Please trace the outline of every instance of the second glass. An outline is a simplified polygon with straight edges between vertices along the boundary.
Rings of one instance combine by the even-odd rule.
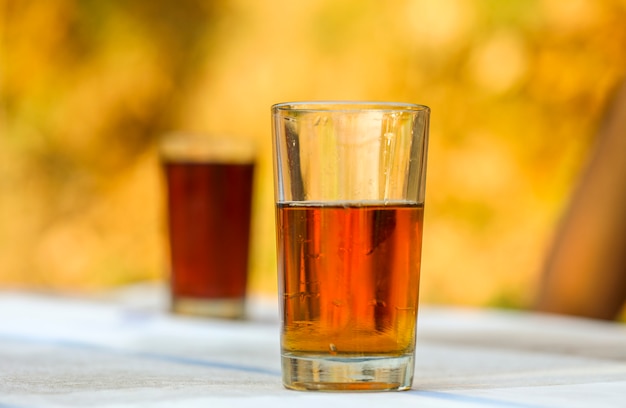
[[[253,142],[223,137],[208,137],[191,134],[179,133],[166,136],[161,145],[161,158],[167,186],[167,205],[171,268],[170,284],[171,296],[171,308],[173,312],[207,317],[244,318],[250,239],[250,229],[255,155]]]
[[[412,386],[420,270],[429,112],[429,107],[411,104],[356,102],[297,102],[279,104],[272,106],[279,287],[282,320],[281,347],[283,382],[287,388],[302,390],[406,390]]]

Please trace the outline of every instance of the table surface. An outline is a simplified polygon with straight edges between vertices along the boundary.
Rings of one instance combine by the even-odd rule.
[[[174,316],[165,312],[163,291],[137,287],[96,299],[14,292],[0,292],[0,407],[237,407],[241,406],[304,407],[336,406],[447,407],[626,407],[626,326],[622,324],[520,312],[423,306],[419,312],[416,369],[413,389],[405,392],[347,393],[298,392],[284,389],[281,385],[277,311],[274,299],[255,299],[250,302],[250,319],[243,321],[225,321]]]

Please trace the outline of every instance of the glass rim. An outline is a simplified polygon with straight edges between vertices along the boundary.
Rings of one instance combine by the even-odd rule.
[[[347,112],[370,111],[377,111],[381,112],[390,111],[395,112],[399,111],[410,112],[431,112],[428,106],[419,104],[402,102],[376,101],[326,100],[319,101],[297,101],[277,103],[272,105],[271,110],[275,113],[283,111],[318,112]]]
[[[162,134],[158,141],[158,153],[162,161],[174,163],[179,162],[184,162],[238,164],[254,163],[257,159],[257,152],[258,148],[255,141],[251,139],[245,139],[224,134],[179,131]]]

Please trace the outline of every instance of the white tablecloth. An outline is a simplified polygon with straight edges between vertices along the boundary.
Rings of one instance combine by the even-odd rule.
[[[225,321],[171,316],[163,310],[164,297],[160,291],[136,290],[112,298],[93,300],[0,291],[0,407],[265,407],[470,407],[626,407],[626,327],[620,324],[526,313],[422,306],[419,314],[416,372],[413,390],[404,392],[368,393],[326,393],[289,391],[281,386],[277,313],[274,300],[251,301],[251,319],[244,321]]]

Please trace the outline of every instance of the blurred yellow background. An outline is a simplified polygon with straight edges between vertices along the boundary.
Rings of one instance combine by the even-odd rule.
[[[524,308],[534,293],[543,258],[560,215],[587,156],[608,98],[626,73],[626,0],[437,0],[305,0],[130,1],[62,0],[31,2],[0,0],[0,286],[88,293],[137,282],[165,280],[168,275],[162,179],[155,149],[158,136],[173,130],[228,134],[257,141],[261,152],[256,178],[251,291],[272,294],[276,290],[271,161],[270,104],[294,100],[349,99],[411,102],[430,105],[432,113],[421,295],[422,302]]]

